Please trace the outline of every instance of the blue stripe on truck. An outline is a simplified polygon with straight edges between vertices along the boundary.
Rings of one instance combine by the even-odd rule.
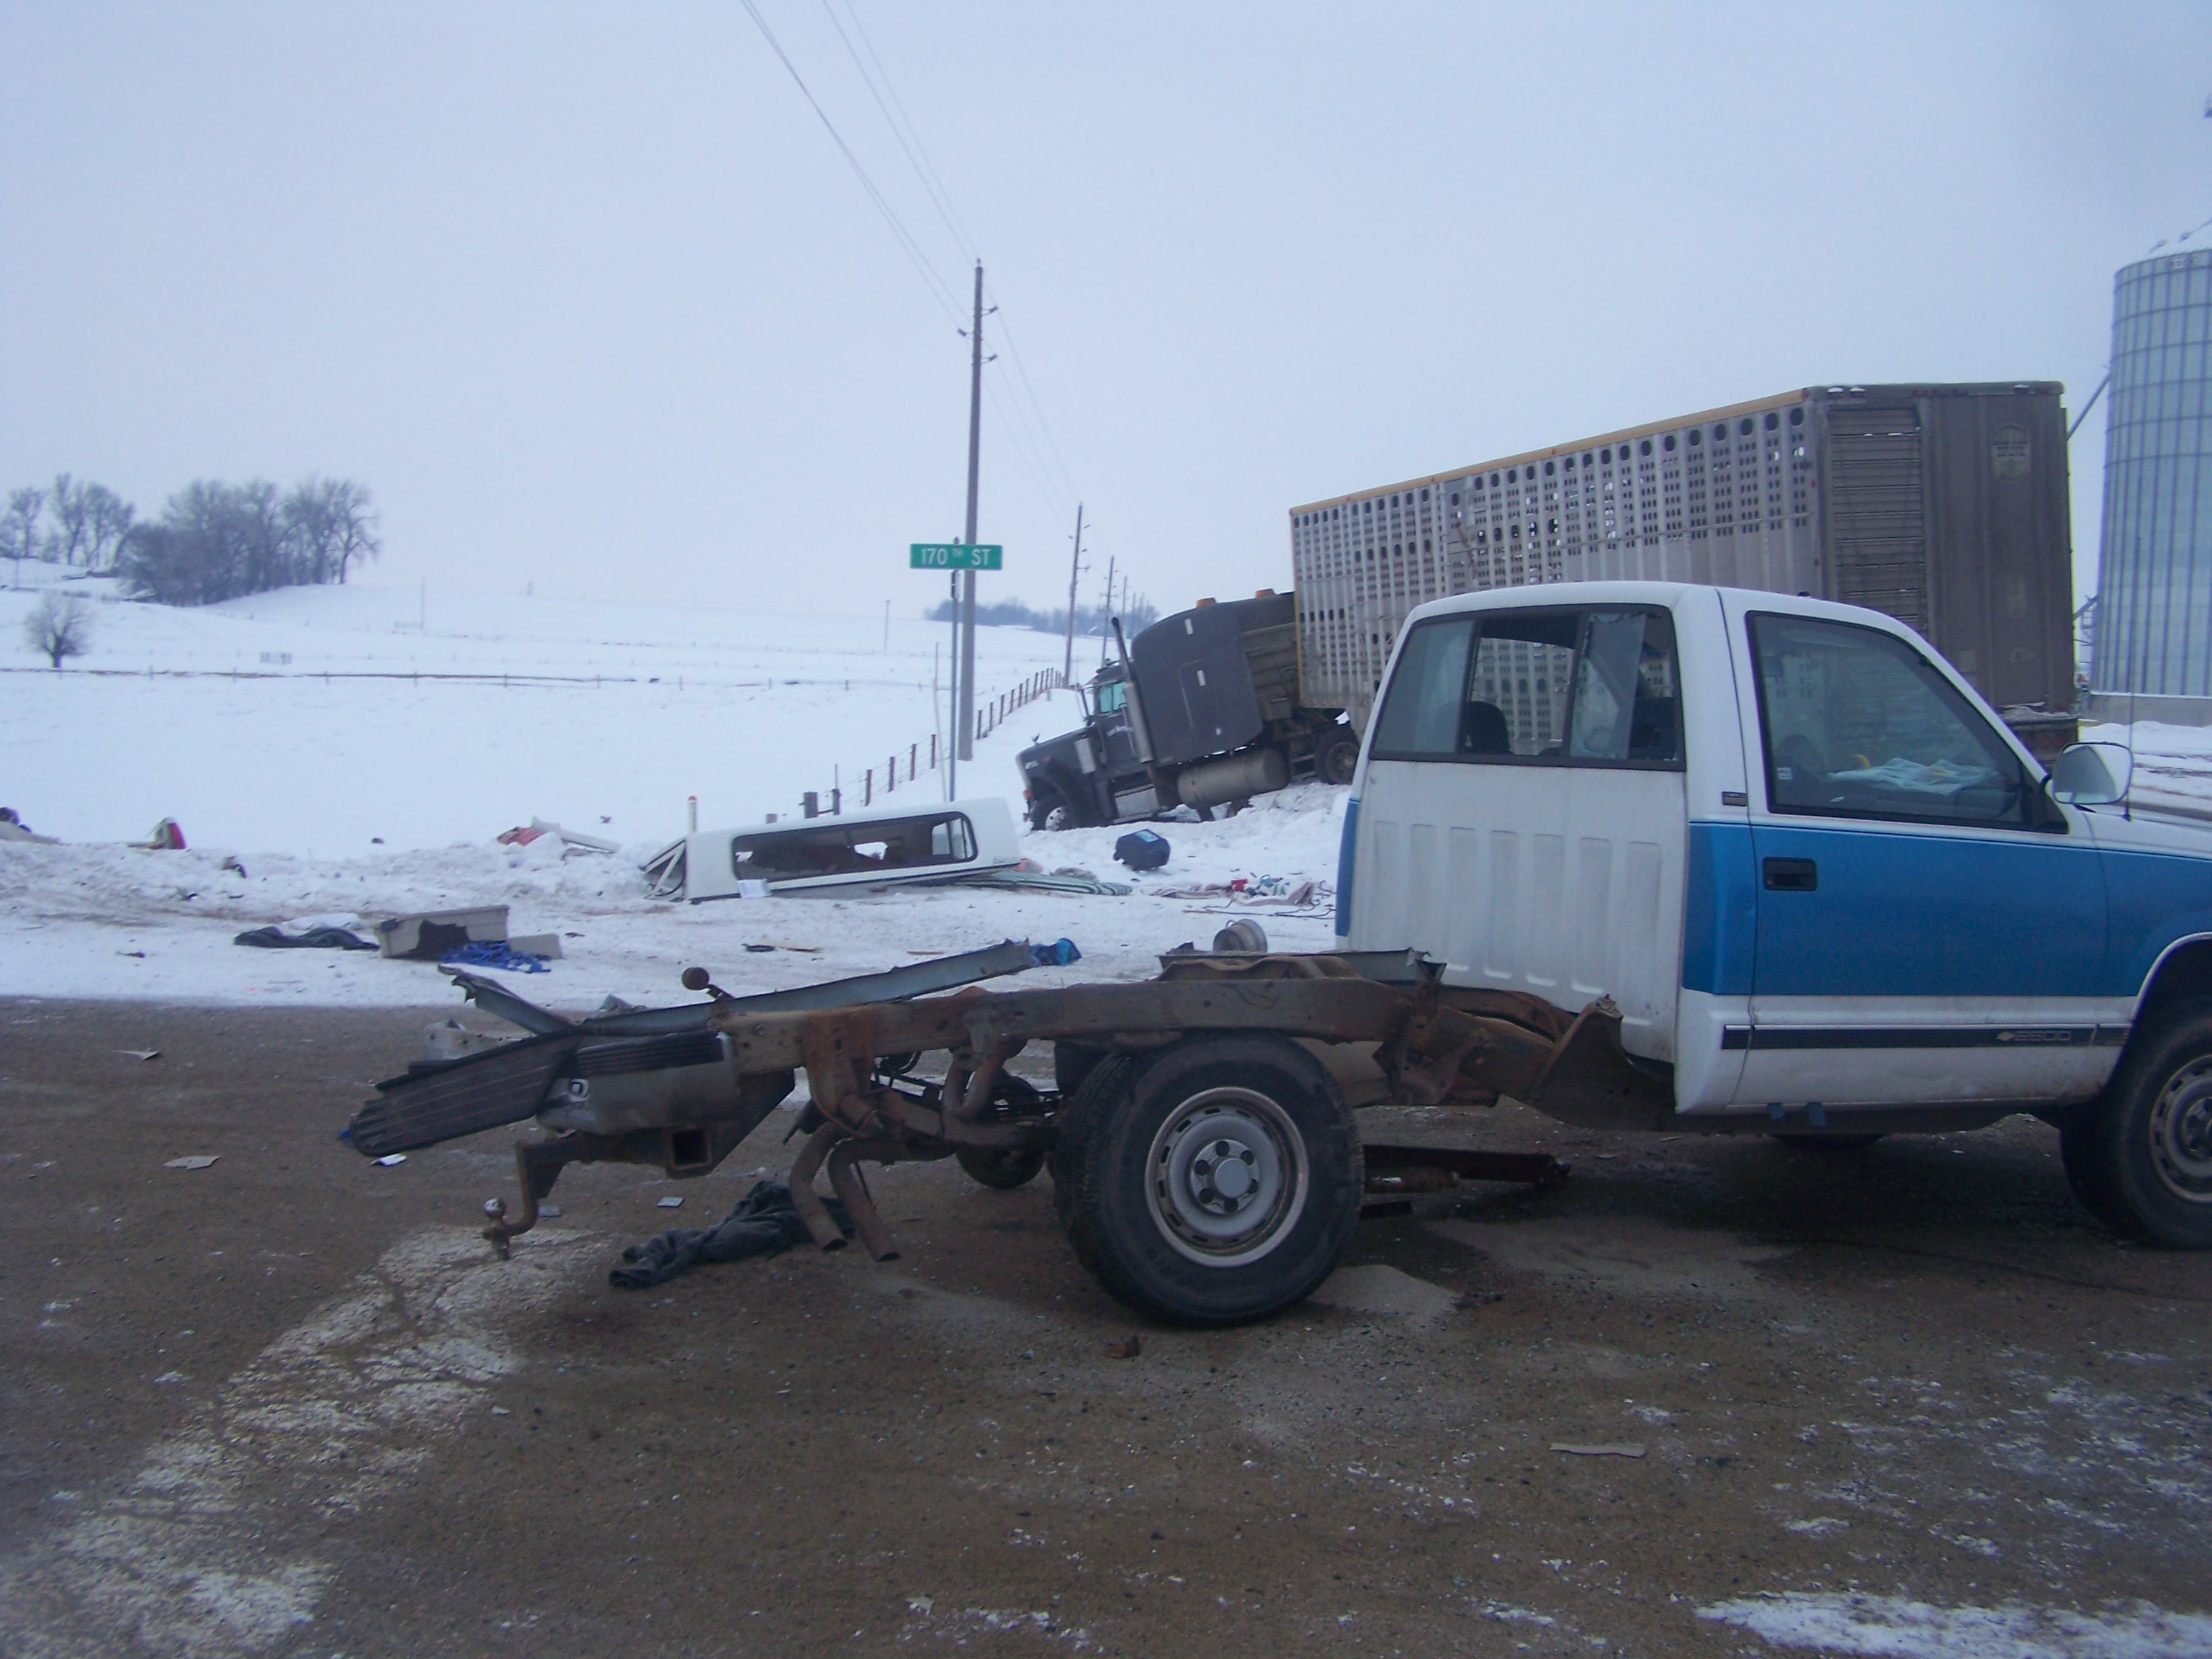
[[[1757,899],[1751,832],[1747,823],[1689,823],[1681,984],[1687,989],[1715,995],[1747,996],[1753,989]]]
[[[1347,799],[1340,842],[1337,878],[1334,928],[1337,937],[1348,937],[1351,932],[1352,883],[1359,805],[1357,797]]]

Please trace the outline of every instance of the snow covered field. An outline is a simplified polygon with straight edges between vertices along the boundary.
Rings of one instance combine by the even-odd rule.
[[[1086,960],[1053,980],[1147,975],[1158,952],[1225,925],[1227,902],[1152,897],[1145,890],[1261,876],[1332,880],[1344,791],[1306,786],[1267,799],[1232,822],[1164,825],[1175,857],[1127,898],[930,890],[671,906],[646,898],[636,862],[683,832],[686,795],[698,794],[702,828],[752,822],[842,778],[856,803],[860,772],[929,745],[931,650],[947,640],[946,626],[893,617],[887,652],[882,620],[430,593],[422,629],[416,593],[348,587],[288,590],[196,611],[101,601],[93,654],[54,674],[17,646],[33,592],[0,592],[0,799],[61,847],[0,842],[0,994],[302,1005],[459,1003],[434,966],[340,951],[241,949],[233,935],[270,922],[506,902],[514,933],[561,933],[566,954],[544,975],[503,975],[522,994],[566,1009],[588,1008],[610,994],[647,1004],[685,1000],[676,975],[696,962],[740,994],[869,971],[1011,938],[1075,939]],[[1075,698],[1064,693],[1021,709],[980,746],[960,793],[1020,798],[1016,750],[1077,720]],[[978,684],[991,694],[1061,662],[1059,641],[1025,629],[981,629]],[[1110,859],[1113,830],[1024,837],[1039,863],[1131,880]],[[493,837],[537,816],[623,843],[620,855],[562,857],[553,842],[502,848]],[[1279,945],[1325,948],[1329,912],[1316,905],[1297,915],[1249,907]],[[176,818],[191,843],[184,853],[131,848],[163,816]],[[892,798],[939,799],[939,780],[926,771]],[[746,943],[816,947],[750,953]]]

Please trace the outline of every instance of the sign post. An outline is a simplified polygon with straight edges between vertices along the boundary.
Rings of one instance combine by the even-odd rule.
[[[956,739],[948,747],[946,799],[954,799],[957,792],[957,768],[959,759],[972,758],[974,646],[974,573],[980,570],[999,571],[1003,569],[1003,544],[962,543],[909,544],[909,568],[917,570],[942,570],[951,574],[954,635],[952,709],[951,722]]]

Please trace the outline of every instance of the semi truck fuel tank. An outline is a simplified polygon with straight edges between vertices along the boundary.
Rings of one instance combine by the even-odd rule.
[[[1198,810],[1284,788],[1289,781],[1289,764],[1281,749],[1270,747],[1186,769],[1177,776],[1177,794],[1183,804]]]

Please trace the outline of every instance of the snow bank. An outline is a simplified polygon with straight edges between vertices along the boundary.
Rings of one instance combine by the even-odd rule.
[[[272,922],[506,903],[514,933],[559,933],[565,953],[544,975],[501,976],[525,996],[576,1012],[611,994],[647,1005],[690,1000],[677,982],[683,966],[702,963],[738,994],[861,974],[1010,939],[1074,939],[1085,960],[1037,976],[1041,984],[1149,976],[1159,953],[1187,940],[1204,945],[1234,915],[1251,915],[1284,949],[1328,949],[1334,925],[1325,899],[1296,912],[1221,896],[1168,897],[1158,890],[1267,876],[1327,884],[1334,875],[1343,792],[1309,785],[1264,800],[1232,821],[1159,824],[1175,850],[1166,869],[1133,878],[1110,861],[1111,830],[1024,836],[1024,852],[1048,869],[1074,866],[1129,882],[1138,890],[1126,897],[908,888],[865,894],[672,905],[648,899],[636,863],[653,843],[637,842],[616,856],[562,855],[550,836],[517,848],[483,843],[331,860],[295,854],[0,842],[0,994],[307,1006],[432,1006],[459,1001],[434,965],[334,951],[261,951],[233,945],[235,933]],[[750,952],[747,944],[807,947]]]

